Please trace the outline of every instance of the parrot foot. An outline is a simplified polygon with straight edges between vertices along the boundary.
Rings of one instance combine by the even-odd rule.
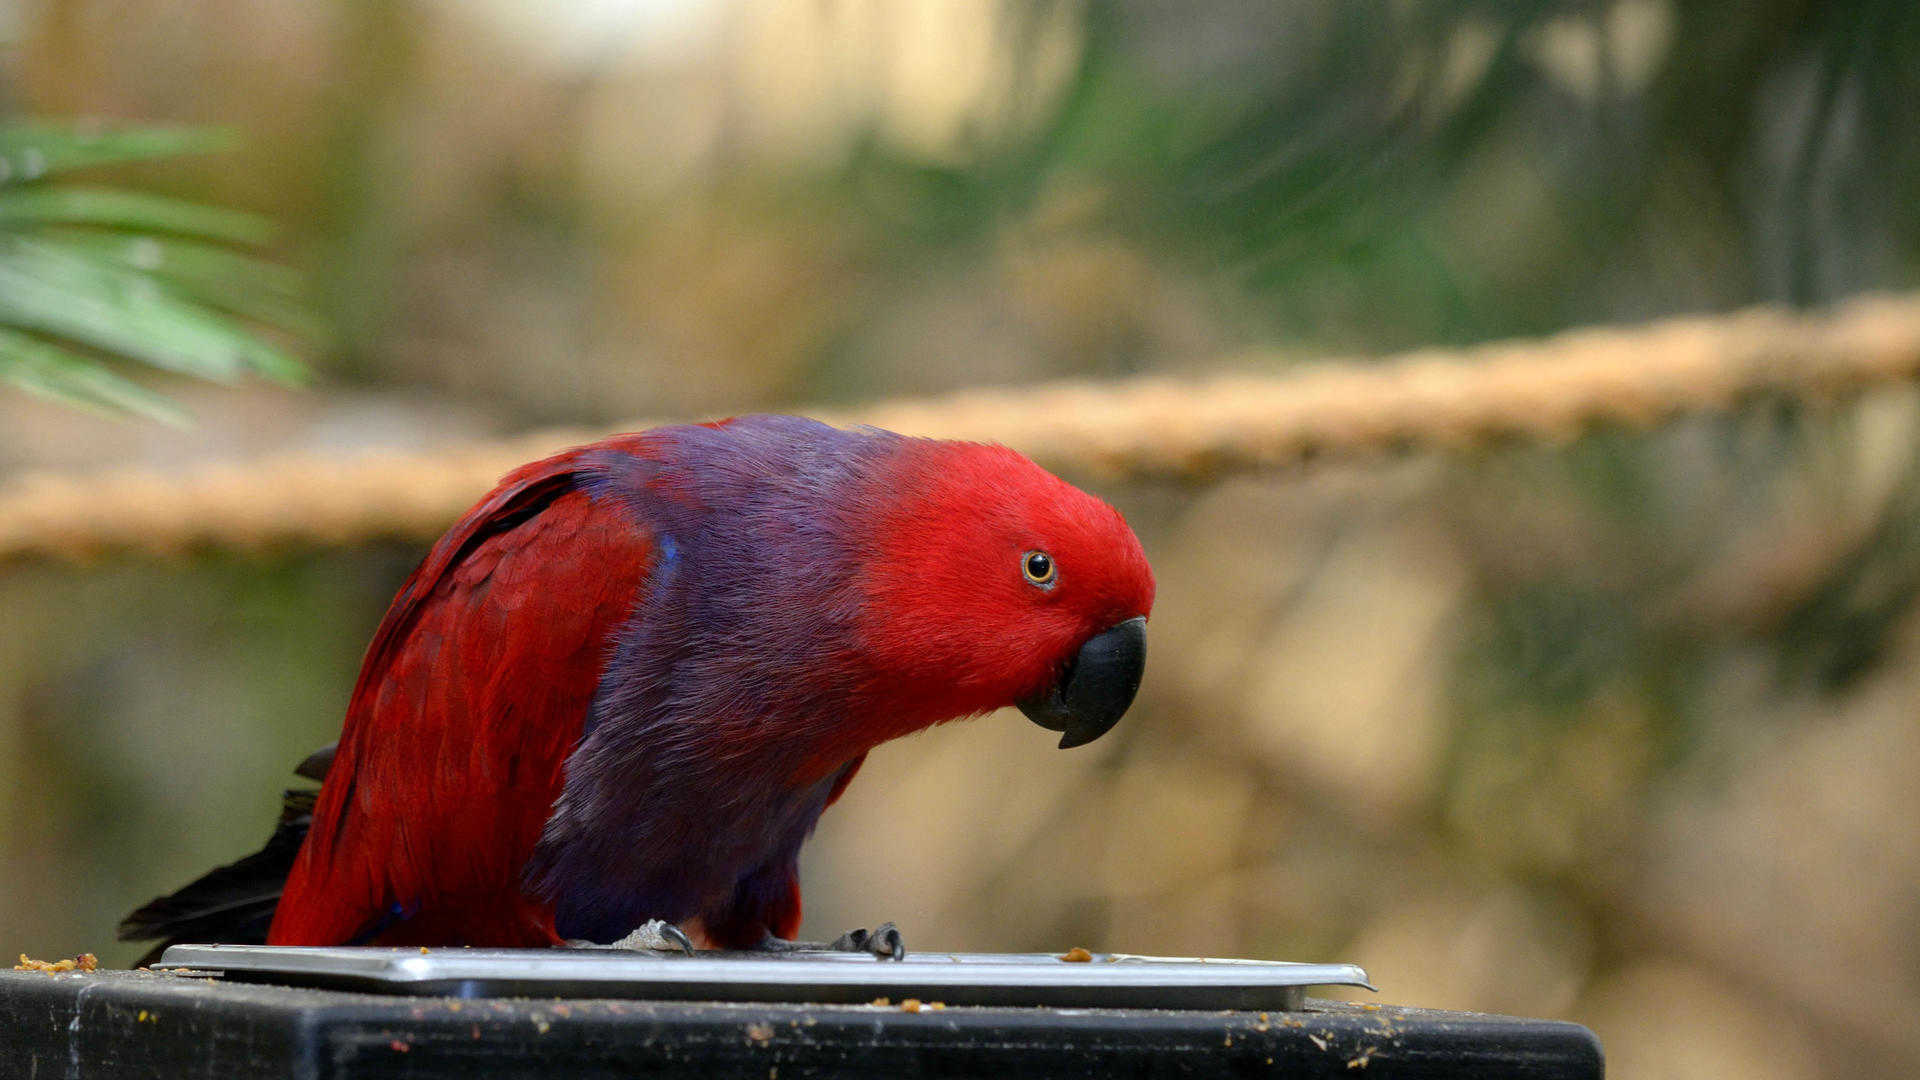
[[[757,947],[761,951],[780,952],[845,952],[868,953],[879,959],[904,960],[907,953],[903,937],[895,923],[888,921],[871,931],[864,928],[854,929],[827,943],[794,941],[770,936]]]
[[[692,957],[697,950],[687,934],[674,924],[661,919],[654,919],[646,922],[615,942],[604,944],[581,940],[568,940],[567,945],[574,948],[621,949],[634,951],[679,952]]]
[[[904,960],[907,953],[902,935],[895,923],[888,920],[870,932],[864,928],[853,929],[827,945],[831,951],[867,952],[880,959]]]

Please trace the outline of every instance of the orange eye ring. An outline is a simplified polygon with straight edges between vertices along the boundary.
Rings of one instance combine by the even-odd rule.
[[[1028,582],[1040,588],[1050,588],[1057,579],[1058,569],[1050,555],[1043,551],[1026,551],[1021,558],[1021,567],[1023,575]]]

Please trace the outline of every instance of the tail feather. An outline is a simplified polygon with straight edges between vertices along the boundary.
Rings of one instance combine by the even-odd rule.
[[[311,824],[317,789],[287,790],[276,829],[260,851],[210,872],[174,893],[153,900],[127,916],[116,928],[119,940],[160,940],[135,966],[146,966],[157,960],[168,946],[181,942],[255,944],[264,943],[287,877]]]

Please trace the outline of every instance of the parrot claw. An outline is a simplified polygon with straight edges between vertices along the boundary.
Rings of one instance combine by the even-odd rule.
[[[654,919],[646,922],[616,941],[606,944],[575,940],[566,942],[570,947],[604,949],[622,949],[636,951],[679,952],[689,956],[695,955],[696,949],[688,935],[677,926],[664,920]]]
[[[696,953],[696,948],[689,936],[676,925],[659,920],[653,920],[659,923],[659,934],[679,948],[685,955],[691,956]]]

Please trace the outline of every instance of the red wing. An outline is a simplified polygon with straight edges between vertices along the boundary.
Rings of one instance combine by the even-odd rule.
[[[615,506],[597,504],[573,487],[578,450],[519,469],[442,538],[401,590],[369,648],[308,836],[287,883],[268,939],[274,944],[335,944],[353,941],[534,945],[555,943],[550,911],[521,894],[521,874],[561,787],[564,761],[578,739],[616,631],[628,617],[653,560],[651,538]]]

